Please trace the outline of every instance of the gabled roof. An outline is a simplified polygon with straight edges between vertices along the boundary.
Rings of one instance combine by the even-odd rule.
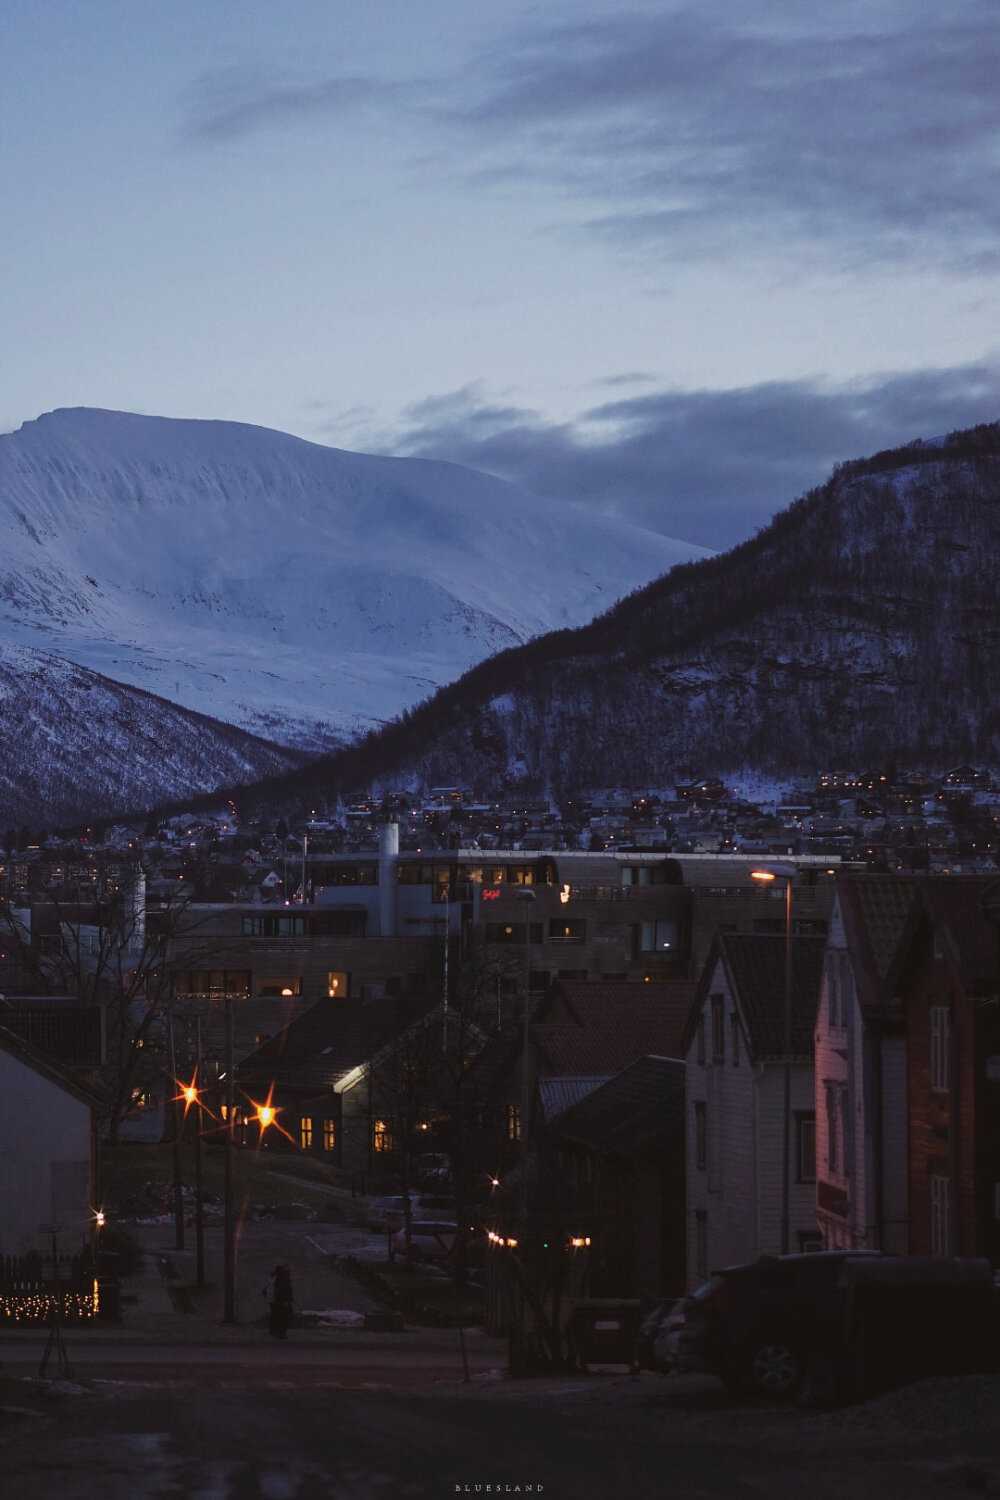
[[[603,1154],[622,1158],[661,1148],[669,1138],[684,1132],[685,1064],[679,1061],[655,1056],[646,1056],[638,1059],[563,1113],[550,1126],[551,1135]]]
[[[554,993],[539,1005],[532,1028],[533,1039],[554,1073],[615,1073],[645,1054],[682,1058],[686,1028],[697,986],[693,980],[647,982],[560,981],[553,987]],[[561,1002],[570,1020],[557,1019]]]
[[[538,1088],[543,1121],[550,1122],[591,1092],[609,1081],[609,1075],[573,1075],[558,1077],[539,1079]]]
[[[0,1025],[0,1050],[18,1061],[94,1110],[103,1110],[109,1102],[108,1092],[97,1082],[83,1082],[71,1074],[56,1060],[33,1047],[18,1034]]]
[[[99,1007],[83,1003],[75,997],[57,996],[32,996],[0,998],[0,1023],[20,1036],[32,1046],[68,1067],[97,1068],[103,1061],[102,1017]]]
[[[340,1000],[321,1000],[237,1064],[237,1079],[242,1086],[258,1081],[293,1088],[327,1090],[346,1073],[366,1060],[384,1042],[386,1033],[385,1016],[379,1013],[372,1015],[359,1005]]]
[[[922,884],[921,877],[885,876],[857,876],[838,880],[837,890],[848,946],[851,953],[859,1004],[863,1013],[884,1010],[886,1002],[885,986],[914,902]]]
[[[940,938],[944,952],[968,995],[993,995],[1000,988],[997,927],[984,915],[984,902],[988,893],[997,889],[997,880],[992,876],[975,877],[949,876],[928,878],[923,881],[915,897],[886,980],[886,991],[893,994],[898,984],[914,939],[923,923],[929,921]]]
[[[785,1056],[784,1034],[786,965],[786,942],[783,934],[717,933],[699,984],[698,1014],[711,991],[715,970],[720,960],[724,967],[729,987],[737,1003],[746,1028],[747,1042],[752,1061],[776,1060]],[[812,1059],[814,1051],[814,1030],[826,944],[825,937],[797,935],[792,939],[792,1057]]]

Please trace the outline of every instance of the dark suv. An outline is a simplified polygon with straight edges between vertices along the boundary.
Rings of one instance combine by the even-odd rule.
[[[992,1265],[985,1260],[898,1256],[860,1251],[839,1251],[772,1257],[717,1272],[693,1295],[683,1298],[668,1311],[652,1341],[658,1367],[708,1371],[731,1387],[772,1399],[792,1399],[808,1381],[810,1393],[817,1401],[833,1401],[920,1375],[993,1366],[997,1357],[997,1293]]]

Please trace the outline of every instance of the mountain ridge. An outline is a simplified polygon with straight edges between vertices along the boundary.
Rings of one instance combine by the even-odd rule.
[[[763,771],[790,774],[832,764],[880,763],[889,758],[944,764],[969,756],[1000,760],[1000,546],[1000,424],[986,424],[930,442],[919,441],[839,465],[828,481],[794,502],[753,538],[714,558],[682,564],[581,628],[550,634],[487,660],[378,735],[289,779],[318,794],[374,780],[387,787],[461,781],[494,788],[519,781],[560,794],[586,786],[667,784],[679,765],[703,772]]]

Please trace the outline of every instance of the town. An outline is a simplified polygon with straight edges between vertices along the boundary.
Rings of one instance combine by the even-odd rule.
[[[19,1266],[48,1256],[47,1225],[60,1222],[62,1263],[92,1275],[114,1206],[101,1198],[106,1153],[193,1136],[231,1150],[318,1162],[329,1182],[366,1199],[396,1195],[400,1252],[411,1261],[428,1248],[420,1195],[433,1191],[455,1278],[480,1286],[484,1327],[510,1339],[510,1371],[566,1367],[587,1353],[579,1320],[589,1299],[618,1299],[634,1341],[639,1313],[704,1286],[716,1268],[782,1253],[840,1249],[1000,1259],[994,1183],[1000,1178],[997,837],[1000,791],[990,772],[963,765],[943,775],[828,772],[808,785],[733,793],[714,778],[681,780],[668,794],[601,791],[554,808],[543,799],[479,799],[455,786],[422,797],[360,795],[328,810],[242,821],[237,807],[88,830],[75,838],[10,834],[1,870],[0,1037],[5,1093],[20,1103],[4,1116],[5,1212],[0,1238],[7,1317],[27,1318],[14,1290]],[[107,1281],[86,1309],[117,1308],[119,1288]],[[236,1318],[231,1242],[224,1312]],[[178,1231],[191,1186],[175,1182]]]

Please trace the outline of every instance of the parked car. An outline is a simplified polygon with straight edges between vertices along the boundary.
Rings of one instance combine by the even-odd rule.
[[[992,1267],[987,1260],[899,1256],[860,1251],[837,1251],[774,1257],[716,1272],[693,1295],[683,1298],[657,1320],[644,1339],[655,1367],[706,1371],[719,1376],[728,1387],[773,1400],[791,1400],[808,1381],[810,1396],[827,1404],[922,1375],[988,1367],[996,1362],[998,1347],[998,1295]]]
[[[459,1233],[457,1223],[437,1220],[414,1220],[411,1224],[411,1247],[414,1258],[439,1261],[448,1259],[453,1256]],[[401,1226],[392,1237],[392,1252],[397,1254],[406,1252],[406,1228]]]
[[[405,1201],[403,1195],[392,1195],[373,1199],[369,1207],[367,1221],[368,1227],[374,1230],[393,1233],[405,1224]],[[454,1216],[455,1206],[450,1198],[439,1195],[423,1193],[410,1193],[410,1208],[411,1220],[437,1218],[445,1219]]]

